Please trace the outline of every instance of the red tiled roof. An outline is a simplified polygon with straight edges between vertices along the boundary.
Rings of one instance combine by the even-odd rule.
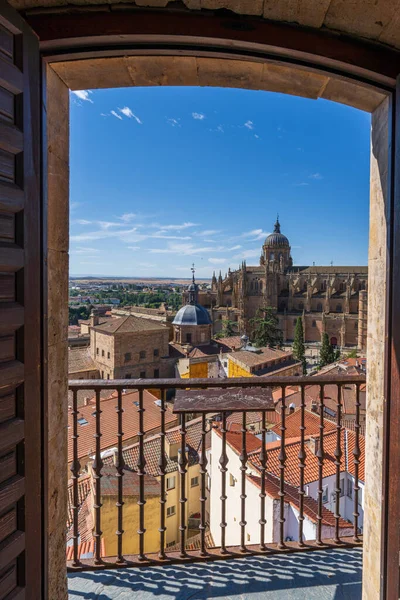
[[[78,424],[78,458],[86,457],[94,452],[95,446],[95,426],[94,405],[80,406],[77,418],[86,420],[87,424]],[[102,451],[117,445],[117,430],[116,395],[112,395],[109,399],[101,401],[101,413],[100,417],[102,437],[100,439]],[[139,429],[139,415],[138,410],[139,394],[137,390],[122,395],[124,441],[137,436]],[[144,432],[149,433],[160,427],[160,408],[155,403],[157,398],[145,389],[143,393],[144,421]],[[73,457],[72,436],[73,416],[70,411],[68,415],[68,462],[72,461]],[[171,410],[168,406],[165,416],[166,425],[176,423],[177,417],[173,415]]]
[[[230,447],[238,453],[240,453],[242,449],[242,437],[241,426],[236,423],[231,423],[230,427],[226,434],[226,440]],[[250,432],[246,432],[246,449],[248,453],[250,453],[260,449],[262,445],[260,440],[254,435]],[[218,435],[223,436],[219,428],[215,428]]]
[[[286,429],[285,434],[286,438],[300,437],[301,411],[298,407],[293,413],[286,415],[285,423]],[[320,431],[319,427],[320,423],[320,416],[308,410],[304,410],[304,415],[305,435],[310,436],[319,435]],[[336,427],[335,424],[328,420],[324,420],[324,428],[325,432],[332,431],[336,431]],[[280,422],[272,428],[273,432],[280,436],[281,435],[280,426]]]
[[[312,522],[317,523],[318,521],[318,502],[309,496],[305,495],[304,498],[304,513]],[[285,502],[290,504],[298,510],[300,506],[299,499],[299,491],[293,486],[285,482],[284,489],[285,496],[284,498]],[[280,489],[279,480],[268,475],[266,479],[266,493],[274,499],[278,500],[280,497],[279,493]],[[334,515],[331,511],[323,506],[322,509],[322,524],[328,526],[334,527],[336,523]],[[339,522],[339,528],[344,529],[352,528],[352,524],[348,521],[340,517]],[[261,478],[253,475],[249,475],[246,477],[261,489]]]
[[[235,352],[230,355],[230,359],[237,360],[250,367],[256,367],[272,361],[284,358],[288,360],[293,358],[293,353],[280,350],[276,350],[264,347],[266,348],[259,348],[257,352],[253,352],[245,350],[240,350]],[[283,368],[284,363],[281,363]]]
[[[243,341],[240,336],[230,336],[232,337],[219,338],[214,340],[221,348],[224,353],[239,349],[243,346]]]
[[[354,384],[342,385],[342,415],[355,414],[355,406],[356,396]],[[338,386],[334,384],[324,385],[324,404],[326,409],[335,415],[337,410],[337,402]],[[305,402],[307,410],[311,410],[312,405],[316,403],[318,408],[320,401],[320,385],[310,385],[305,388]],[[301,403],[301,392],[293,386],[287,389],[286,394],[286,405],[293,404],[298,408]],[[360,386],[360,393],[361,413],[365,412],[366,402],[365,386]],[[274,394],[274,400],[280,404],[281,394],[281,390]]]
[[[139,317],[131,315],[119,318],[110,318],[103,324],[94,327],[96,331],[108,333],[128,333],[132,332],[153,330],[156,331],[164,331],[168,328],[161,323],[155,322],[149,319]]]
[[[102,468],[101,491],[101,496],[117,496],[118,492],[118,480],[116,466],[107,465]],[[123,472],[123,496],[139,496],[140,476],[135,472],[129,469],[125,468]],[[143,479],[144,483],[144,491],[145,497],[156,496],[160,496],[160,483],[153,475],[145,474]]]
[[[78,544],[78,559],[93,558],[95,553],[96,542],[93,538],[92,540]],[[69,561],[73,560],[73,545],[66,545],[66,560]],[[104,538],[101,538],[100,556],[105,557],[106,555]]]
[[[85,347],[83,348],[69,348],[68,353],[68,374],[83,372],[88,371],[98,371],[98,369],[90,354],[90,348]]]
[[[78,504],[79,510],[86,500],[90,492],[91,488],[91,476],[87,473],[78,478]],[[67,529],[71,528],[73,521],[73,511],[72,507],[74,503],[73,502],[73,481],[69,479],[68,484],[68,500]]]

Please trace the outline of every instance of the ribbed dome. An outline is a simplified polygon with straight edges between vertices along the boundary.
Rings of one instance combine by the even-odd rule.
[[[274,247],[289,247],[289,241],[287,237],[280,232],[280,224],[278,218],[274,227],[274,232],[267,236],[265,240],[265,246]]]
[[[203,307],[197,304],[187,304],[180,309],[177,313],[173,321],[173,325],[211,325],[211,320],[208,311]]]

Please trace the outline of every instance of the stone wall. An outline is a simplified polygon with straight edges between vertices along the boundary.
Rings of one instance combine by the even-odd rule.
[[[67,463],[67,425],[68,369],[68,282],[69,216],[69,90],[50,66],[46,66],[47,90],[45,110],[47,114],[47,152],[48,174],[47,205],[47,257],[48,277],[47,281],[48,349],[47,383],[49,403],[47,407],[48,467],[46,516],[47,538],[48,598],[67,600],[65,535],[67,518],[67,473],[65,467]]]

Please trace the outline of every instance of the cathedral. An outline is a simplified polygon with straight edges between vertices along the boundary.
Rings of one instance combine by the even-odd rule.
[[[251,335],[251,321],[260,307],[269,306],[274,309],[283,333],[283,341],[290,343],[293,339],[297,317],[302,317],[305,338],[305,342],[320,342],[324,332],[328,333],[329,339],[334,346],[357,348],[362,351],[366,350],[367,330],[367,308],[368,268],[364,266],[293,266],[289,240],[282,232],[278,217],[272,234],[266,236],[258,266],[248,266],[244,260],[238,270],[228,272],[225,277],[213,275],[211,289],[199,293],[198,303],[210,310],[212,318],[214,335],[221,330],[223,320],[228,320],[236,324],[237,333]]]

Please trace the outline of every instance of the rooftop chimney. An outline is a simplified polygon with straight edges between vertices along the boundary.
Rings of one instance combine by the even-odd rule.
[[[289,412],[290,414],[294,413],[295,409],[295,404],[293,403],[292,402],[289,406]]]
[[[93,327],[99,324],[99,317],[97,311],[95,311],[94,308],[91,312],[90,317],[90,326]]]
[[[319,439],[320,438],[311,436],[309,442],[309,447],[312,453],[315,455],[317,454],[319,447]]]
[[[317,403],[318,402],[312,401],[311,406],[311,411],[316,413],[318,412]]]

